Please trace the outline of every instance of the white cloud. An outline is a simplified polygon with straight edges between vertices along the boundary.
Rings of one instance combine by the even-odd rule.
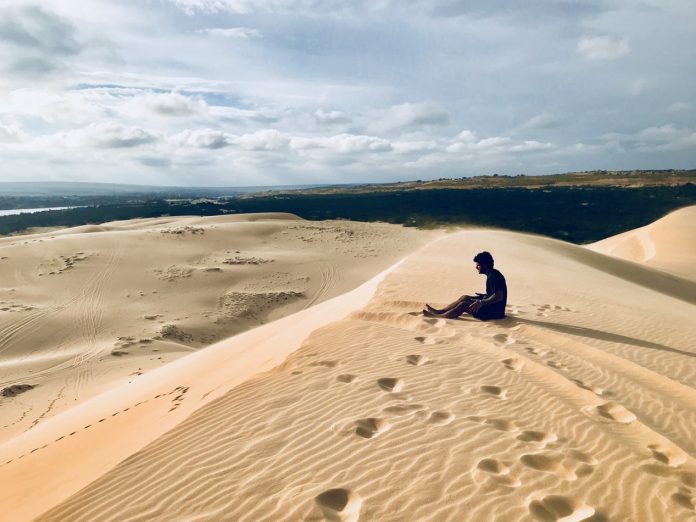
[[[375,1],[337,0],[168,0],[172,3],[190,15],[200,12],[207,13],[226,13],[245,14],[259,12],[277,13],[318,12],[332,12],[363,9],[370,10],[382,10],[391,2],[384,0]]]
[[[593,36],[595,37],[584,36],[578,42],[576,48],[577,53],[585,59],[589,61],[605,61],[617,59],[627,54],[631,51],[630,45],[626,39],[616,39],[605,36]]]
[[[672,104],[667,108],[667,112],[674,113],[681,113],[690,111],[693,107],[693,103],[687,102],[679,101]]]
[[[215,37],[234,38],[240,39],[261,38],[262,36],[261,32],[256,29],[245,27],[235,27],[231,28],[212,28],[202,29],[196,32]]]
[[[92,124],[85,128],[63,133],[60,141],[67,146],[76,148],[89,147],[105,149],[119,149],[130,148],[153,143],[159,140],[159,136],[152,132],[135,126],[128,126],[113,122],[105,122]]]
[[[188,147],[211,149],[219,149],[230,145],[234,137],[225,132],[209,129],[198,129],[194,130],[187,130],[172,137],[171,141],[177,145]]]
[[[386,132],[410,129],[414,129],[429,126],[444,126],[448,125],[450,120],[448,112],[443,108],[435,104],[429,103],[402,103],[404,104],[394,105],[378,117],[376,121],[370,125],[370,129],[376,132]]]
[[[351,122],[351,118],[346,114],[340,111],[333,110],[331,111],[325,111],[319,108],[314,114],[314,118],[317,123],[322,124],[343,124]]]
[[[604,136],[608,143],[613,143],[622,149],[633,150],[641,152],[654,152],[681,151],[696,150],[696,131],[688,127],[678,127],[673,124],[665,124],[658,126],[648,127],[636,133],[610,133]]]
[[[457,134],[452,141],[457,142],[471,143],[477,141],[476,134],[469,130],[464,130]]]
[[[82,125],[102,118],[106,113],[103,94],[91,93],[80,91],[61,92],[44,88],[22,88],[11,91],[3,102],[0,98],[0,110],[4,110],[17,116],[34,118],[52,124],[59,124]]]
[[[23,141],[27,139],[27,135],[20,127],[15,124],[11,124],[5,125],[0,122],[0,143],[8,143],[19,142]]]
[[[439,150],[439,147],[437,143],[433,141],[395,141],[391,143],[394,152],[401,154],[427,154]]]
[[[278,131],[273,129],[264,129],[256,132],[239,136],[231,139],[230,142],[246,150],[255,151],[276,151],[286,148],[290,142],[289,138]]]
[[[533,140],[527,140],[523,142],[512,146],[508,150],[511,152],[534,152],[550,150],[556,148],[556,146],[549,142],[540,142]]]
[[[340,154],[351,153],[374,152],[384,152],[392,149],[392,145],[388,140],[372,136],[362,135],[356,135],[344,133],[328,137],[316,137],[312,138],[300,137],[292,138],[291,147],[296,150],[324,148]]]
[[[543,112],[534,116],[523,123],[520,127],[520,129],[547,129],[554,128],[559,126],[561,122],[560,118],[557,117],[547,112]]]

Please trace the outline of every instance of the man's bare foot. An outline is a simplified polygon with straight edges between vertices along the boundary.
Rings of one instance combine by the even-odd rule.
[[[426,309],[432,313],[442,313],[442,310],[437,309],[433,307],[428,304],[426,304]]]
[[[423,315],[429,317],[438,317],[438,314],[434,313],[436,312],[431,312],[431,311],[427,309],[423,309],[422,312]]]

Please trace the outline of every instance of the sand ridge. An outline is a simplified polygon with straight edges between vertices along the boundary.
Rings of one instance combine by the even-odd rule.
[[[696,446],[692,435],[696,425],[694,298],[687,292],[674,296],[674,283],[661,272],[553,240],[501,231],[465,230],[429,243],[386,274],[369,303],[352,302],[352,312],[343,318],[312,308],[282,321],[321,315],[323,320],[294,339],[301,347],[287,351],[280,366],[239,383],[205,404],[186,406],[190,392],[185,384],[162,378],[171,370],[163,368],[142,391],[175,384],[166,397],[181,421],[43,515],[38,520],[224,520],[691,520],[696,516]],[[492,322],[427,318],[417,313],[425,301],[437,304],[484,285],[467,259],[482,249],[492,250],[510,288],[508,319]],[[0,468],[4,484],[14,484],[25,471],[14,463]],[[201,365],[188,379],[212,369],[202,351],[194,355]],[[59,416],[43,424],[44,435],[58,434]],[[103,423],[105,432],[123,433],[114,427],[122,414]],[[61,441],[24,458],[54,454]],[[32,446],[16,439],[12,452]]]
[[[598,252],[639,263],[685,278],[696,281],[696,253],[693,248],[696,243],[696,228],[693,224],[696,220],[696,205],[677,210],[650,224],[589,245],[588,248]]]

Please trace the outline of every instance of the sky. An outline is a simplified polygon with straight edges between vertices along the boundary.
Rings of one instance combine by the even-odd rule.
[[[379,182],[495,174],[543,174],[587,170],[696,168],[696,2],[690,0],[371,0],[62,0],[58,2],[1,1],[0,23],[0,181],[78,181],[197,186],[247,186],[293,184]]]

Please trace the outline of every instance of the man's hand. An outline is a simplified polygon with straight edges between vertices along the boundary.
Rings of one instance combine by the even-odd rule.
[[[469,313],[475,313],[479,311],[482,305],[480,300],[475,300],[469,307],[468,309]]]

